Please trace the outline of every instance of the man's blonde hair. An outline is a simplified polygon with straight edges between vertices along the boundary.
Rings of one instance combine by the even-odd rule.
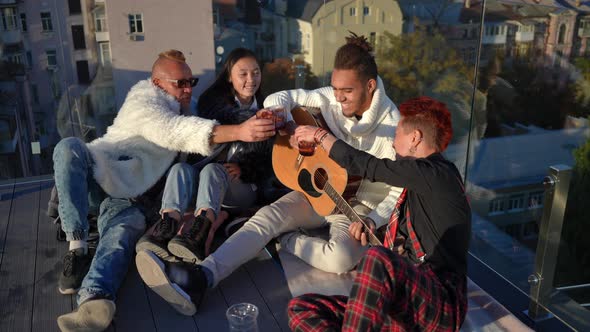
[[[173,49],[170,49],[159,54],[158,57],[160,59],[166,59],[178,62],[186,63],[186,59],[184,55],[181,51]]]

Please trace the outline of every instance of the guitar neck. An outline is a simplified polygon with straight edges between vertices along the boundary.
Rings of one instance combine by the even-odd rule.
[[[336,203],[336,207],[353,222],[360,222],[364,227],[366,231],[367,237],[370,244],[377,246],[382,245],[381,241],[378,239],[365,222],[354,210],[338,192],[331,186],[329,182],[326,182],[323,189],[326,194]]]

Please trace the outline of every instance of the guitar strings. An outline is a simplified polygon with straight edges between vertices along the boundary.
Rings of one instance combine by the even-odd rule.
[[[359,215],[359,219],[362,224],[366,230],[365,234],[368,234],[371,239],[378,245],[382,245],[381,241],[377,238],[375,234],[371,231],[369,227],[362,218],[361,219]],[[314,179],[317,186],[318,180],[322,180],[321,184],[323,184],[322,190],[325,192],[325,186],[330,185],[327,178],[322,175],[317,169],[314,173]],[[352,212],[356,214],[356,212],[351,208]]]

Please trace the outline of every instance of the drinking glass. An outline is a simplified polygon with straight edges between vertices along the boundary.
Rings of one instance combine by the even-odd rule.
[[[316,144],[315,142],[311,142],[299,141],[298,144],[299,154],[303,156],[313,156],[314,152],[315,152]]]
[[[255,305],[248,303],[239,303],[231,306],[226,310],[226,315],[229,325],[230,332],[258,332],[257,318],[258,316],[258,309]]]

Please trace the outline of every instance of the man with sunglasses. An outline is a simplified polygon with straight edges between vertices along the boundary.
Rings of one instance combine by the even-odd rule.
[[[115,313],[115,296],[125,276],[137,241],[146,228],[144,212],[146,207],[139,204],[145,196],[157,196],[166,177],[174,179],[179,175],[169,168],[186,153],[209,155],[214,151],[216,144],[231,141],[261,141],[275,135],[273,120],[253,118],[238,125],[220,125],[215,121],[187,115],[192,114],[191,99],[192,89],[197,83],[181,51],[170,50],[160,54],[153,66],[151,78],[139,82],[133,86],[113,123],[103,136],[87,144],[75,137],[64,138],[56,146],[53,154],[55,182],[59,200],[59,210],[62,228],[69,243],[69,251],[64,258],[63,270],[59,278],[59,291],[64,294],[78,294],[77,301],[79,308],[74,312],[58,317],[58,325],[62,331],[102,331],[110,325]],[[87,219],[88,211],[99,207],[97,226],[101,237],[93,257],[89,254],[87,241],[89,225]]]

